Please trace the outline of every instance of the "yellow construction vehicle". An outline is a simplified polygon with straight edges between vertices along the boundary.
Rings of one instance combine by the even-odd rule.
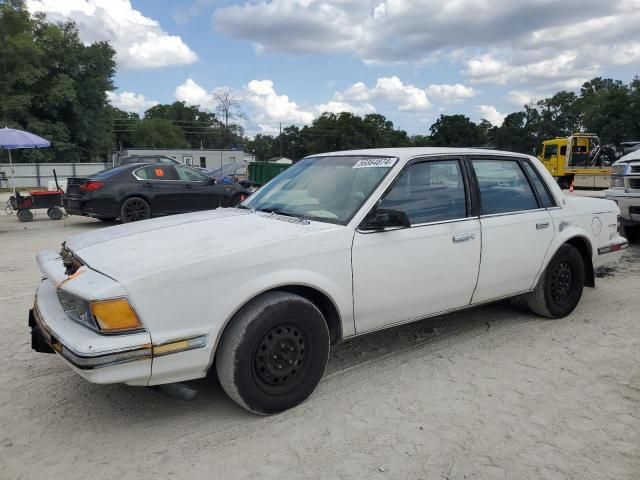
[[[561,188],[568,188],[573,181],[575,187],[584,188],[608,188],[610,183],[611,171],[610,165],[615,161],[615,153],[612,148],[601,146],[598,135],[587,133],[575,133],[570,136],[551,139],[543,141],[538,157],[558,182]]]

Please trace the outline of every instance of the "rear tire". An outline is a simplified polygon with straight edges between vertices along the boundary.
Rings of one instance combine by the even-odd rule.
[[[127,223],[147,219],[151,217],[151,210],[147,201],[139,197],[130,197],[123,202],[120,213],[120,218],[122,223]]]
[[[321,379],[328,360],[329,350],[329,332],[323,315],[315,305],[303,297],[286,292],[275,291],[266,293],[249,302],[236,316],[223,332],[216,355],[216,369],[220,383],[231,399],[250,412],[261,414],[275,414],[300,404],[311,394]]]
[[[17,212],[17,217],[20,222],[29,222],[33,221],[34,216],[31,210],[25,209]]]
[[[585,277],[585,266],[584,261],[579,251],[571,245],[565,244],[558,251],[552,259],[541,277],[534,291],[525,296],[526,304],[536,314],[549,318],[561,318],[567,316],[575,309],[582,295]]]

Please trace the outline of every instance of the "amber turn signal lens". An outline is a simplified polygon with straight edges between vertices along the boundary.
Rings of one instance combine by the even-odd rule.
[[[114,332],[138,329],[142,327],[139,319],[126,299],[115,299],[113,300],[99,301],[91,303],[91,311],[101,331],[108,332]]]

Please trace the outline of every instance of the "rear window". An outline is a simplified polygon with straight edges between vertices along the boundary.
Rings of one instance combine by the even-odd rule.
[[[539,174],[533,166],[527,161],[522,161],[524,168],[532,183],[542,207],[547,208],[556,206],[556,205],[544,182],[541,178]]]
[[[119,167],[108,168],[110,169],[103,170],[92,175],[91,174],[91,178],[98,179],[104,179],[113,177],[129,169],[127,167],[117,166]]]

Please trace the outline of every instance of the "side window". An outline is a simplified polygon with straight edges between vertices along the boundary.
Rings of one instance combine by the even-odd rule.
[[[198,182],[202,182],[208,179],[206,175],[198,171],[188,167],[184,166],[176,166],[175,169],[177,170],[178,176],[181,181]]]
[[[412,225],[416,224],[449,220],[467,217],[465,190],[460,164],[457,160],[444,160],[415,163],[403,172],[398,180],[381,202],[379,208],[389,209],[402,211],[407,214]]]
[[[552,207],[556,205],[544,182],[540,176],[538,172],[528,161],[523,161],[524,168],[532,183],[542,207],[547,208]]]
[[[562,156],[566,156],[567,151],[567,147],[566,145],[562,145],[560,149],[560,155]]]
[[[140,178],[151,180],[178,180],[174,170],[172,166],[168,165],[161,164],[157,164],[144,167],[136,171],[136,175]]]
[[[557,144],[551,144],[545,146],[544,154],[544,158],[547,159],[551,158],[552,156],[556,156],[558,148]]]
[[[509,160],[489,159],[485,160],[472,160],[479,186],[481,199],[481,213],[486,215],[534,209],[539,208],[535,195],[525,175],[517,161]]]

